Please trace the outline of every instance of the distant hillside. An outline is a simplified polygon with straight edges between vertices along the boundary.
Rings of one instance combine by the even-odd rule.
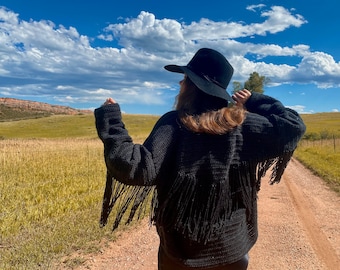
[[[81,110],[72,108],[67,106],[53,105],[47,103],[32,101],[23,100],[11,98],[0,98],[0,121],[8,121],[26,119],[44,117],[52,115],[66,115],[89,114],[93,112],[89,110]]]

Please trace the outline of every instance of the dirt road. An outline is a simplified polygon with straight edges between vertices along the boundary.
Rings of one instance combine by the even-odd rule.
[[[250,253],[250,264],[248,269],[253,270],[286,270],[302,270],[325,269],[336,270],[340,268],[340,197],[333,192],[324,184],[322,180],[315,176],[296,161],[291,160],[280,184],[271,186],[267,184],[267,178],[263,179],[262,187],[259,196],[259,239],[255,246]],[[87,261],[76,270],[90,269],[95,270],[157,270],[157,260],[158,238],[153,227],[149,228],[145,220],[141,225],[121,234],[118,240],[102,250],[100,254],[83,255],[77,254]],[[67,269],[62,267],[62,262],[57,269]]]

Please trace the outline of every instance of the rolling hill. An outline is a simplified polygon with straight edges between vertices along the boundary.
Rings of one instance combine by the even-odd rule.
[[[0,98],[0,121],[10,121],[26,119],[34,118],[38,118],[53,115],[67,115],[90,114],[94,112],[87,110],[81,110],[72,108],[67,106],[53,105],[46,103],[33,101],[23,100],[11,98]]]

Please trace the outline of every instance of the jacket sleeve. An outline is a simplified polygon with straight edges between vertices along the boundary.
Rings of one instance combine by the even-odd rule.
[[[280,101],[268,96],[256,93],[252,93],[245,105],[248,112],[245,120],[242,126],[243,144],[244,153],[252,159],[262,160],[279,156],[285,153],[290,153],[294,151],[306,128],[301,118],[297,112],[289,108],[284,107]]]
[[[125,128],[122,118],[120,108],[118,104],[109,104],[101,107],[95,110],[95,115],[97,132],[104,145],[104,156],[107,169],[110,174],[120,182],[129,185],[137,185],[142,186],[153,185],[166,156],[167,151],[173,141],[174,126],[167,123],[173,114],[168,114],[164,116],[158,121],[147,139],[143,145],[139,144],[134,144],[132,139]]]

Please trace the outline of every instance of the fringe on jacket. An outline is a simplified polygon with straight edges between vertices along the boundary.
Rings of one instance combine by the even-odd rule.
[[[178,231],[190,237],[192,240],[205,243],[214,231],[218,229],[218,224],[223,224],[224,220],[229,218],[233,210],[233,194],[230,193],[230,181],[223,181],[217,184],[205,186],[201,189],[193,179],[189,180],[187,176],[179,176],[174,183],[168,197],[169,197],[168,203],[165,203],[166,208],[159,208],[159,203],[157,199],[157,191],[154,186],[130,186],[120,182],[115,179],[107,172],[106,185],[103,200],[100,224],[102,227],[106,225],[110,214],[114,209],[115,215],[112,230],[114,230],[122,223],[129,224],[135,217],[138,219],[144,216],[147,209],[147,205],[151,205],[151,220],[158,221],[169,224]],[[246,209],[247,213],[252,213],[254,197],[260,189],[261,183],[261,179],[269,169],[272,169],[269,184],[279,183],[281,178],[288,163],[292,156],[293,152],[287,152],[278,157],[261,162],[255,163],[245,163],[241,165],[235,170],[231,169],[231,173],[228,178],[236,177],[240,181],[241,201]],[[179,214],[176,215],[168,215],[167,209]],[[252,173],[254,169],[256,172],[256,176],[253,180]],[[202,191],[205,195],[200,197]],[[196,195],[200,198],[195,200]],[[204,196],[206,200],[201,200]]]

